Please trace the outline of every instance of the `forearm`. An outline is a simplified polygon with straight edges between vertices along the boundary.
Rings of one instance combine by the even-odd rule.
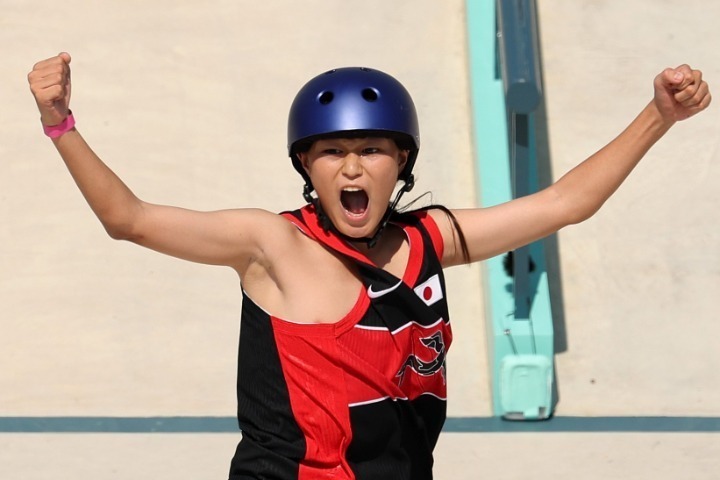
[[[77,130],[73,129],[53,141],[74,180],[88,203],[109,234],[114,238],[129,238],[132,234],[133,221],[141,209],[142,203],[111,169],[96,155]]]
[[[643,110],[623,132],[607,145],[566,174],[552,186],[565,209],[568,224],[580,222],[592,216],[619,187],[653,145],[671,128],[674,122],[663,118],[652,101]]]

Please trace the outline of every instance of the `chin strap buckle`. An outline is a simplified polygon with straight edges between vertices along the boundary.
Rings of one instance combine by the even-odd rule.
[[[311,194],[311,193],[313,189],[310,185],[306,183],[303,188],[303,197],[307,203],[313,203],[314,199]]]

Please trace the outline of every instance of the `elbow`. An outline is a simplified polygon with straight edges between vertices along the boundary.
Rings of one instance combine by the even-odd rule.
[[[131,225],[126,223],[116,223],[103,221],[102,223],[105,230],[109,237],[115,240],[137,241],[138,237]]]
[[[564,195],[561,195],[556,192],[556,199],[560,205],[559,211],[561,212],[559,219],[560,228],[570,225],[575,225],[584,222],[596,214],[604,203],[593,200],[585,195],[580,197],[576,196],[572,197]]]
[[[589,219],[598,212],[602,205],[588,203],[584,204],[578,202],[567,209],[565,217],[566,221],[566,225],[575,225],[583,222]]]
[[[127,240],[134,241],[139,235],[143,228],[145,212],[144,203],[133,196],[128,198],[110,199],[106,201],[101,201],[89,202],[93,212],[102,225],[109,237],[116,240]]]
[[[98,216],[105,230],[109,237],[115,240],[123,240],[137,242],[141,237],[140,230],[138,226],[137,216],[131,215],[107,214]]]

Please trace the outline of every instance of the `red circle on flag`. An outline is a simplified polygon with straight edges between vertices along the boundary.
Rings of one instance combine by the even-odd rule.
[[[424,290],[423,291],[423,297],[426,301],[431,299],[433,294],[432,288],[430,286],[426,286]]]

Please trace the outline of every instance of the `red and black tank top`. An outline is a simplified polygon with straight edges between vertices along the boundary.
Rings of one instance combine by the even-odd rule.
[[[375,266],[356,249],[332,233],[321,228],[311,205],[283,215],[307,235],[356,262],[364,285],[351,312],[334,324],[300,324],[278,318],[262,310],[244,293],[241,320],[237,391],[239,425],[243,434],[231,464],[230,480],[250,479],[421,480],[432,478],[433,450],[445,420],[446,412],[446,354],[452,339],[441,264],[443,241],[436,224],[426,212],[407,213],[393,217],[393,223],[405,231],[410,247],[409,262],[401,279]]]

